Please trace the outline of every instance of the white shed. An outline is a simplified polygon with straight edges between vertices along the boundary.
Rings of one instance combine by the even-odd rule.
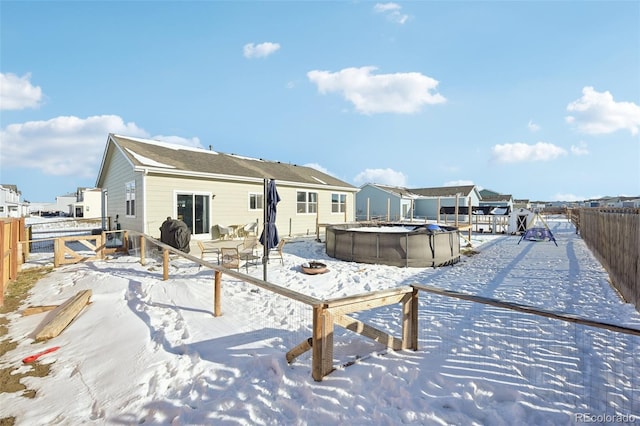
[[[519,208],[513,210],[510,215],[509,220],[508,232],[511,234],[520,234],[527,230],[526,229],[532,225],[534,220],[535,220],[536,214],[535,212],[524,208]]]

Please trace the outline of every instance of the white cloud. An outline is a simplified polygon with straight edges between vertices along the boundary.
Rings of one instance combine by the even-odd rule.
[[[390,3],[376,3],[373,8],[374,12],[379,13],[386,15],[387,19],[395,23],[404,24],[409,19],[409,15],[401,13],[401,6],[396,3],[388,2]]]
[[[42,100],[42,92],[40,86],[33,86],[30,81],[31,75],[27,74],[21,77],[11,73],[0,73],[0,110],[19,110],[27,108],[37,108],[40,104]]]
[[[395,113],[406,114],[418,112],[423,105],[443,103],[447,100],[435,90],[439,83],[437,80],[416,72],[372,75],[372,72],[378,68],[371,66],[356,68],[346,68],[334,73],[327,71],[314,70],[307,73],[309,80],[317,85],[319,93],[323,94],[337,92],[354,105],[356,110],[364,114],[385,113]]]
[[[522,162],[545,161],[550,161],[567,154],[567,150],[549,143],[539,142],[534,145],[529,145],[524,143],[502,144],[495,145],[492,149],[492,156],[493,160],[499,163],[515,163]]]
[[[570,149],[572,154],[579,156],[586,155],[590,154],[586,143],[581,141],[578,145],[572,145]]]
[[[254,58],[267,57],[275,52],[280,49],[280,44],[276,43],[268,42],[258,44],[250,43],[244,45],[243,50],[243,54],[245,58]]]
[[[584,87],[582,91],[583,95],[580,99],[570,103],[566,110],[574,114],[564,118],[567,123],[576,125],[578,129],[582,132],[590,134],[605,134],[612,133],[619,130],[627,130],[633,135],[637,134],[640,127],[640,106],[631,102],[615,102],[610,92],[606,91],[602,93],[595,91],[593,87]]]
[[[527,125],[528,129],[532,132],[536,132],[540,130],[540,126],[532,121],[533,120],[530,120]]]
[[[9,166],[14,165],[41,170],[44,174],[59,176],[76,176],[80,178],[91,178],[97,175],[108,134],[113,133],[136,137],[150,138],[149,134],[134,123],[125,123],[118,115],[102,115],[83,118],[71,116],[63,116],[44,121],[34,121],[10,125],[0,131],[2,146],[0,153],[0,163]],[[196,146],[199,142],[197,138],[188,139],[171,136],[156,136],[152,139],[160,139],[174,143],[179,143],[190,146]]]
[[[354,181],[357,185],[368,183],[375,183],[403,187],[407,185],[407,177],[404,173],[395,171],[389,168],[384,169],[367,169],[355,176]]]
[[[401,9],[401,6],[395,3],[390,2],[388,3],[376,3],[374,6],[374,11],[378,13],[382,13],[392,11],[396,11]]]

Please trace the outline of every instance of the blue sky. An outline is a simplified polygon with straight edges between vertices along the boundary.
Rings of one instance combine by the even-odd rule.
[[[317,2],[228,1],[35,2],[0,0],[0,184],[16,184],[26,200],[46,203],[81,186],[94,187],[108,133],[162,140],[232,153],[316,167],[356,186],[372,182],[415,188],[467,184],[533,200],[577,200],[609,195],[640,196],[640,1],[416,2],[321,1]]]

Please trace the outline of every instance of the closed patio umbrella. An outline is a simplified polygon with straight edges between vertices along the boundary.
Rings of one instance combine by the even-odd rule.
[[[276,219],[277,203],[281,200],[277,190],[274,178],[269,181],[265,180],[265,220],[264,218],[265,225],[262,233],[259,239],[264,248],[263,265],[263,272],[265,282],[267,278],[267,273],[266,264],[268,260],[269,251],[277,246],[280,240],[278,235],[278,231],[276,225]]]

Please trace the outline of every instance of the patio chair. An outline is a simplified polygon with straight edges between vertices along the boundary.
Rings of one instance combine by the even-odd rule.
[[[197,244],[201,251],[201,259],[205,261],[205,256],[209,254],[215,254],[216,256],[217,264],[220,264],[220,248],[212,246],[203,242],[198,240]]]
[[[242,254],[253,254],[257,250],[258,246],[258,238],[255,236],[245,236],[243,242],[237,246],[238,252]]]
[[[284,265],[283,252],[283,248],[286,243],[286,239],[281,239],[277,246],[269,251],[269,258],[271,257],[271,253],[275,253],[280,259],[283,266]]]
[[[221,266],[230,269],[237,269],[239,272],[240,266],[240,256],[237,248],[227,247],[223,247],[219,250],[221,250],[221,257],[222,261]]]
[[[256,235],[257,237],[257,230],[258,226],[257,222],[253,222],[246,224],[242,229],[242,235],[246,237],[249,236]]]
[[[226,239],[224,238],[230,239],[233,232],[232,228],[231,227],[218,224],[217,226],[219,235],[221,239]]]

